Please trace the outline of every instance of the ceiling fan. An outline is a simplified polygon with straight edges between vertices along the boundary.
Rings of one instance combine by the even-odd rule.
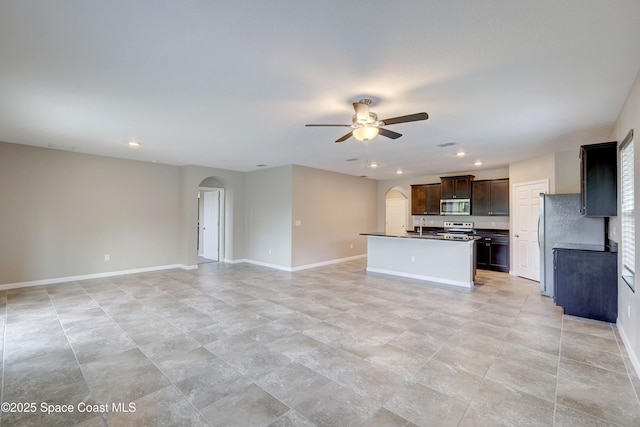
[[[428,114],[424,112],[402,116],[382,120],[378,120],[377,115],[369,110],[369,106],[372,102],[371,99],[363,99],[353,103],[355,113],[352,118],[352,124],[305,124],[309,127],[331,126],[338,127],[350,127],[354,129],[334,142],[338,143],[343,142],[352,136],[361,141],[368,141],[374,138],[379,134],[392,139],[396,139],[402,136],[402,134],[384,128],[384,126],[408,122],[425,120],[429,118]]]

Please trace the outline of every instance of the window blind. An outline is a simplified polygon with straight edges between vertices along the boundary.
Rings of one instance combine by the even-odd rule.
[[[634,153],[633,130],[625,140],[620,148],[621,152],[621,218],[622,262],[624,270],[623,275],[635,275],[635,215],[634,192]]]

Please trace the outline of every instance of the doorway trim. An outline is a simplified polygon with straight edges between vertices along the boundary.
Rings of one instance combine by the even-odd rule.
[[[515,183],[511,185],[511,202],[510,211],[514,213],[511,216],[511,222],[510,226],[511,230],[510,235],[511,259],[513,260],[510,274],[515,276],[524,277],[519,275],[520,270],[518,266],[520,261],[520,252],[517,238],[518,234],[516,226],[519,219],[517,204],[517,190],[522,187],[529,186],[539,185],[544,187],[544,193],[548,195],[550,186],[550,180],[548,178],[544,179],[534,180],[525,182]],[[538,261],[543,254],[540,253],[538,241]],[[538,217],[534,219],[537,224],[539,220],[539,212]],[[536,229],[536,242],[538,239],[537,227]]]
[[[225,226],[224,228],[225,220],[225,188],[198,186],[198,194],[206,192],[219,192],[219,203],[218,207],[219,211],[218,228],[218,258],[217,262],[223,262],[225,259],[225,248],[224,244]],[[196,245],[196,250],[200,257],[200,252]],[[200,233],[200,225],[197,232]],[[199,211],[197,215],[201,215]],[[199,240],[200,236],[196,239]]]
[[[401,227],[406,231],[410,223],[409,218],[409,200],[405,193],[401,187],[394,187],[385,192],[385,216],[384,221],[385,227],[385,232],[389,232],[389,220],[391,216],[388,204],[390,200],[400,200],[403,202],[400,204],[402,220],[401,223]],[[395,192],[399,193],[403,197],[388,197],[391,192]]]

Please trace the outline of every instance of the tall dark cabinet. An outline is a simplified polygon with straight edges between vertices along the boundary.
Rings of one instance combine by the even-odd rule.
[[[581,192],[582,200],[581,213],[586,216],[605,217],[617,215],[617,142],[608,142],[597,144],[585,145],[581,146],[580,153],[581,167],[580,171],[581,179]]]
[[[616,322],[618,310],[617,301],[618,288],[617,277],[617,252],[586,250],[580,249],[580,245],[565,245],[554,249],[554,277],[555,287],[554,298],[557,305],[563,307],[566,314],[614,323]]]

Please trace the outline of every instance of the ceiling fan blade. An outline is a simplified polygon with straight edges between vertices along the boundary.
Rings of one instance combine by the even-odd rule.
[[[379,127],[381,128],[378,128],[378,132],[379,134],[389,138],[392,139],[396,139],[402,136],[402,134],[383,128]]]
[[[429,118],[429,115],[425,112],[418,113],[381,120],[385,125],[389,125],[408,122],[426,120]]]
[[[304,126],[311,127],[350,127],[353,125],[339,124],[307,124]]]
[[[343,136],[334,142],[338,143],[343,142],[350,138],[352,136],[352,132],[349,132],[349,133]]]

